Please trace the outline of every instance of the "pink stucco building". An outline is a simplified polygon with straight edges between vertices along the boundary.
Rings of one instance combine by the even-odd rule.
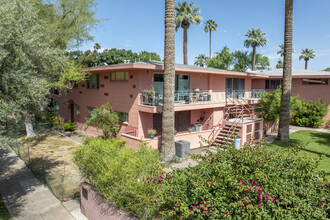
[[[315,101],[319,99],[325,104],[329,104],[328,108],[329,110],[327,116],[323,119],[328,120],[324,123],[324,127],[330,127],[330,72],[326,71],[309,70],[301,69],[292,69],[292,96],[298,95],[301,100]],[[250,72],[253,73],[263,75],[269,77],[261,79],[261,78],[252,80],[252,89],[260,89],[264,90],[268,92],[272,92],[276,90],[281,84],[283,69],[270,69],[268,70],[261,70]]]
[[[254,105],[259,99],[260,95],[265,88],[253,88],[253,80],[262,80],[269,77],[261,74],[239,72],[183,65],[176,65],[175,102],[175,127],[177,131],[174,140],[185,140],[190,142],[192,149],[200,147],[200,136],[208,140],[221,143],[230,140],[230,135],[234,130],[242,139],[242,144],[250,139],[258,141],[262,138],[263,123],[262,119],[256,118],[254,112]],[[67,95],[52,95],[53,101],[60,115],[65,121],[74,122],[79,129],[83,128],[85,122],[93,108],[98,107],[106,103],[110,102],[114,110],[121,113],[125,121],[121,126],[119,136],[126,141],[133,148],[138,147],[142,141],[148,142],[155,148],[159,148],[161,141],[161,131],[163,88],[163,74],[164,70],[163,63],[151,61],[89,68],[85,70],[91,73],[88,80],[77,85]],[[147,133],[150,128],[157,129],[157,134],[154,139],[150,139]],[[94,128],[89,128],[88,132],[101,134]]]

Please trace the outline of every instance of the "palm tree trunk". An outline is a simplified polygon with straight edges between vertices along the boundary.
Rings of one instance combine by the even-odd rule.
[[[290,104],[291,92],[292,76],[291,78],[292,72],[292,46],[293,24],[293,0],[285,0],[285,21],[284,44],[284,58],[283,73],[282,90],[281,103],[280,116],[278,136],[277,138],[283,141],[289,141],[289,134],[290,112]]]
[[[209,46],[210,45],[209,51],[210,49],[210,53],[209,57],[211,60],[211,29],[210,32],[210,37],[209,35],[210,38],[209,40],[210,42]]]
[[[256,46],[253,46],[253,50],[252,61],[252,71],[256,70],[255,69],[255,65],[256,53]]]
[[[165,161],[169,161],[173,160],[175,155],[174,134],[174,98],[175,76],[175,31],[174,27],[175,23],[175,0],[165,0],[165,36],[164,59],[164,99],[162,121],[162,147],[161,151],[164,156]]]
[[[307,71],[308,62],[309,61],[305,60],[305,68]]]
[[[187,28],[184,28],[184,35],[183,44],[184,62],[185,65],[188,65],[187,56]]]

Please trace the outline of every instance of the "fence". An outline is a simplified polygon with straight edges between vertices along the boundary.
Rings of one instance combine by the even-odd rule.
[[[10,140],[8,143],[13,150],[19,158],[23,160],[35,176],[37,178],[50,189],[51,192],[61,201],[63,201],[74,198],[74,197],[79,195],[79,188],[80,180],[78,176],[76,179],[77,181],[73,185],[71,178],[76,178],[66,171],[66,163],[58,164],[57,162],[46,157],[42,154],[33,152],[34,149],[29,144],[25,144],[21,141],[19,137],[25,135],[21,129],[14,132],[10,132],[8,136],[9,136]],[[39,132],[51,132],[52,127],[48,124],[38,123],[40,122],[34,122],[34,131]],[[43,137],[37,137],[30,140],[37,143]]]

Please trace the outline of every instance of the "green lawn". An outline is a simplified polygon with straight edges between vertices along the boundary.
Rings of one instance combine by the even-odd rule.
[[[2,198],[1,193],[0,196],[0,220],[10,220],[11,218],[9,213]]]
[[[267,147],[272,150],[280,149],[291,148],[304,145],[305,147],[301,149],[301,152],[306,154],[311,157],[317,157],[324,153],[325,157],[318,168],[320,170],[325,170],[327,173],[327,179],[330,180],[330,133],[319,132],[306,130],[303,130],[292,133],[290,136],[290,142],[283,142],[276,140]]]

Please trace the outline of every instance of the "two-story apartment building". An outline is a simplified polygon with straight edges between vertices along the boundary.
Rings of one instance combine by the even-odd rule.
[[[322,71],[301,69],[292,69],[292,96],[298,95],[301,100],[315,101],[319,99],[324,103],[329,105],[328,109],[329,109],[327,116],[323,119],[330,120],[330,72],[326,71]],[[250,72],[254,73],[269,77],[267,78],[252,79],[252,89],[260,89],[264,90],[268,92],[272,92],[276,90],[281,84],[283,69],[271,69],[267,70],[261,70]],[[326,121],[323,127],[330,127],[330,121]]]
[[[255,117],[254,110],[254,105],[258,100],[263,89],[252,89],[252,80],[268,78],[268,76],[252,73],[247,73],[184,65],[176,65],[175,95],[175,127],[177,131],[174,140],[188,140],[191,144],[191,148],[200,147],[200,136],[208,140],[221,143],[231,139],[230,134],[234,131],[243,138],[241,144],[252,139],[258,141],[262,138],[263,120]],[[161,143],[161,129],[163,97],[163,76],[164,68],[161,62],[150,61],[89,68],[85,71],[91,73],[88,80],[79,84],[66,95],[52,95],[53,102],[64,121],[74,122],[79,130],[83,128],[85,122],[93,108],[98,107],[106,103],[110,102],[114,110],[121,113],[126,121],[121,125],[119,136],[128,142],[129,146],[136,147],[143,141],[150,143],[155,148],[159,148]],[[154,139],[150,139],[147,132],[151,128],[156,129],[158,134]],[[88,132],[97,133],[95,128],[89,128]]]

